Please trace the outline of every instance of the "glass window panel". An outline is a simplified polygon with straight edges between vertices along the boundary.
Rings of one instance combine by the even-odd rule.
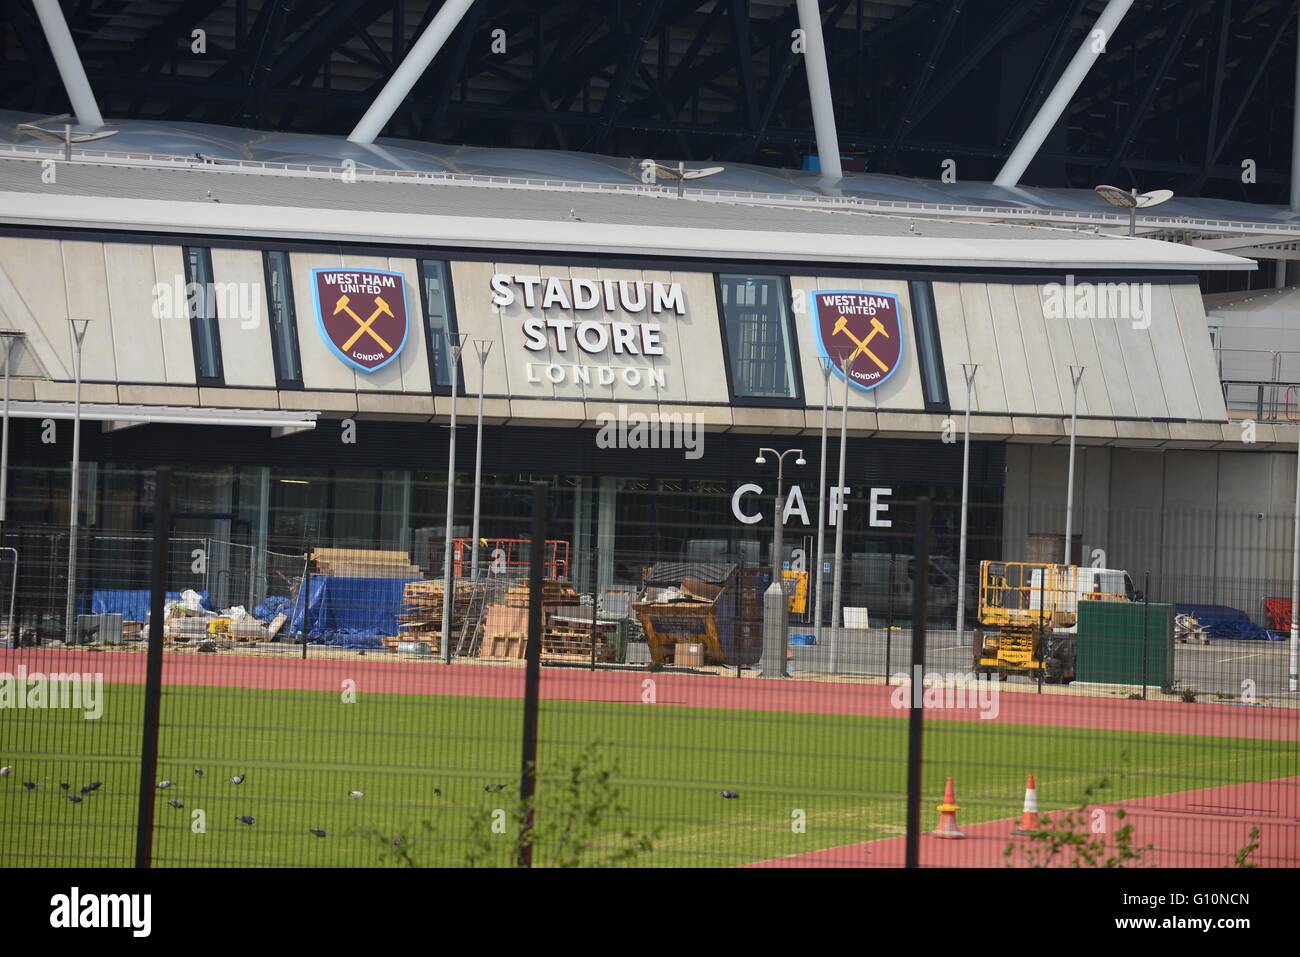
[[[278,383],[301,384],[301,371],[291,279],[289,254],[282,251],[274,251],[266,253],[266,277],[272,340]]]
[[[452,383],[447,341],[448,335],[455,336],[457,331],[449,303],[450,295],[447,264],[440,261],[423,260],[420,265],[424,305],[426,313],[426,332],[432,381],[435,389],[450,389]]]
[[[207,247],[184,247],[188,289],[187,298],[195,361],[196,375],[200,383],[223,384],[223,377],[216,298],[212,293],[213,274],[210,251]]]
[[[793,399],[798,397],[788,317],[786,284],[783,278],[772,276],[723,275],[719,277],[733,390],[735,397]]]

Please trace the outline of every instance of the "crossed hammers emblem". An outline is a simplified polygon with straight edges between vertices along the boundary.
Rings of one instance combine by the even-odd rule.
[[[849,338],[857,347],[847,361],[851,363],[860,354],[864,354],[876,364],[882,372],[888,373],[889,369],[870,349],[869,345],[877,335],[882,335],[889,339],[889,335],[884,326],[876,316],[871,317],[872,331],[863,339],[857,338],[847,327],[848,319],[841,314],[833,327],[832,335],[841,334]]]
[[[380,296],[375,296],[375,309],[365,321],[349,307],[349,296],[341,295],[334,306],[333,314],[337,315],[341,312],[345,312],[358,324],[358,328],[342,347],[345,352],[352,347],[363,334],[367,334],[390,354],[395,350],[371,327],[381,313],[393,318],[394,314],[387,302]]]

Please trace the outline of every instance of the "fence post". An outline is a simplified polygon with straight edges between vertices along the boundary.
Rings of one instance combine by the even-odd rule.
[[[921,684],[924,675],[926,652],[926,608],[928,601],[928,579],[930,498],[922,497],[917,500],[914,537],[914,555],[912,629],[912,669],[909,708],[908,747],[908,768],[905,867],[919,868],[920,807],[922,780],[923,692]]]
[[[301,633],[302,647],[302,657],[305,661],[307,657],[308,637],[310,629],[309,624],[311,576],[310,570],[311,552],[310,547],[305,547],[302,586],[303,602],[304,608],[303,621]]]
[[[135,864],[138,869],[151,867],[152,838],[160,713],[165,594],[169,560],[171,489],[171,468],[161,467],[157,471],[153,514],[154,524],[151,560],[150,608],[140,775]]]
[[[1148,668],[1149,613],[1149,569],[1144,576],[1144,591],[1143,596],[1144,602],[1143,637],[1142,656],[1142,699],[1147,700]]]
[[[891,663],[892,629],[893,625],[893,606],[895,583],[895,556],[892,551],[892,542],[890,558],[885,645],[885,676],[887,686],[892,684],[890,667]]]
[[[535,780],[537,745],[542,615],[544,546],[548,521],[548,485],[536,481],[533,485],[533,515],[529,565],[529,596],[520,792],[520,800],[523,817],[520,830],[517,865],[529,869],[532,865]]]
[[[591,657],[590,670],[595,670],[597,662],[596,641],[597,643],[598,612],[597,614],[599,590],[598,582],[593,579],[592,604],[591,637]],[[593,546],[593,555],[598,547],[599,546]]]

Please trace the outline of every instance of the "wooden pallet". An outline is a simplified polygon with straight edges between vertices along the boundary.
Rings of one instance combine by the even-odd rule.
[[[555,579],[545,579],[542,588],[542,605],[579,605],[579,595],[570,583]],[[529,607],[530,591],[526,582],[509,587],[502,602],[509,607]]]
[[[553,629],[544,632],[542,636],[542,658],[566,660],[572,658],[590,661],[592,646],[592,637],[590,631],[582,631],[571,629]],[[596,647],[596,661],[612,661],[612,646],[603,637],[598,635]]]

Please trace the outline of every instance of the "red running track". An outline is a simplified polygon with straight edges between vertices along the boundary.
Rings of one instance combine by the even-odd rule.
[[[450,666],[431,660],[394,659],[381,652],[374,655],[307,659],[284,656],[165,654],[163,686],[205,686],[338,692],[345,678],[356,682],[357,692],[522,698],[524,671],[518,667],[458,662]],[[903,695],[900,688],[830,681],[738,679],[732,676],[543,668],[540,693],[545,700],[641,703],[651,687],[656,703],[700,708],[895,717],[908,714],[890,699]],[[1204,702],[1138,701],[1119,698],[1008,692],[999,694],[996,722],[1017,724],[1296,741],[1300,737],[1300,710]],[[21,664],[30,672],[101,672],[106,683],[142,684],[146,658],[142,652],[93,652],[76,649],[0,649],[0,671],[15,673]],[[972,708],[926,709],[929,720],[978,721],[981,712]]]
[[[1140,866],[1175,867],[1233,867],[1237,852],[1249,843],[1251,828],[1258,825],[1260,847],[1248,859],[1257,866],[1294,867],[1300,858],[1300,777],[1167,794],[1095,806],[1110,812],[1121,806],[1127,812],[1123,824],[1133,824],[1133,846],[1154,845],[1140,857]],[[919,860],[921,867],[985,867],[1024,866],[1030,862],[1026,853],[1030,840],[1009,834],[1018,819],[1009,819],[962,826],[963,840],[941,839],[927,833],[919,843]],[[905,862],[905,839],[898,836],[757,863],[756,867],[902,867]],[[1112,812],[1105,817],[1111,830],[1120,826]],[[1009,860],[1004,853],[1009,844],[1016,848]],[[1071,859],[1067,856],[1057,864],[1068,865]]]

